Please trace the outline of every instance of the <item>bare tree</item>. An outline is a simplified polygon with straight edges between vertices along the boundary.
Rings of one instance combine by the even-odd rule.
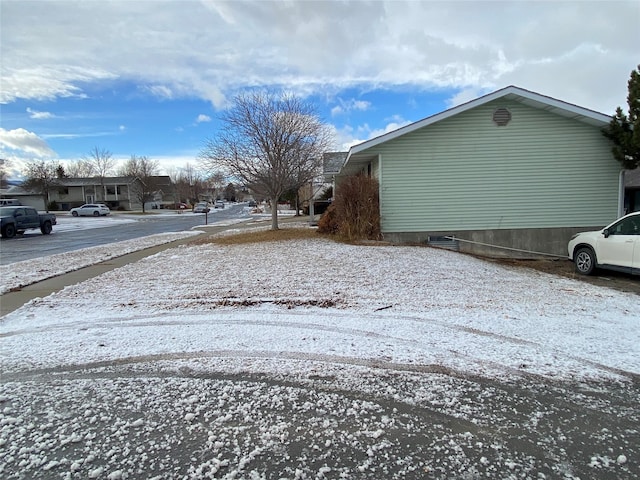
[[[115,165],[115,161],[112,157],[112,153],[105,149],[96,146],[92,148],[87,156],[83,158],[84,161],[89,163],[92,167],[94,175],[99,178],[103,190],[102,195],[104,200],[106,196],[105,178],[111,173]]]
[[[120,171],[121,175],[126,176],[135,177],[138,181],[134,190],[134,194],[136,198],[142,205],[143,214],[145,211],[145,203],[153,200],[155,192],[158,190],[157,174],[159,167],[158,162],[145,156],[138,156],[132,155],[130,159],[126,162]]]
[[[322,155],[330,143],[329,131],[319,118],[311,105],[290,94],[277,95],[267,92],[252,92],[236,96],[232,108],[221,117],[222,128],[214,138],[208,140],[200,154],[200,159],[209,171],[224,170],[238,181],[270,200],[272,212],[272,230],[278,230],[277,202],[284,192],[308,181],[316,175],[321,165]]]
[[[186,198],[190,203],[197,203],[199,194],[202,187],[201,175],[195,168],[194,166],[187,162],[182,171],[182,177],[188,186],[188,192]]]
[[[86,159],[80,159],[67,165],[66,171],[69,177],[77,178],[92,177],[96,171],[92,163]]]
[[[9,160],[4,159],[0,158],[0,188],[6,188],[7,184],[7,169],[9,166]]]
[[[25,179],[22,185],[25,189],[36,191],[43,196],[46,211],[49,212],[49,201],[51,189],[58,185],[58,179],[59,163],[49,160],[40,159],[31,161],[27,164],[24,171]]]
[[[215,199],[218,199],[221,191],[225,183],[226,178],[222,172],[216,172],[211,174],[210,174],[207,180],[209,187],[214,193]]]
[[[192,187],[182,173],[179,173],[174,182],[175,187],[174,190],[174,203],[183,202],[187,202],[191,196]]]

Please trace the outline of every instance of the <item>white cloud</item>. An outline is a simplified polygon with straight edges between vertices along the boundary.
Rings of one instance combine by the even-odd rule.
[[[331,109],[331,115],[332,117],[340,115],[344,112],[344,109],[340,106],[336,106]]]
[[[27,108],[26,111],[30,114],[30,118],[35,119],[48,119],[55,118],[55,115],[49,112],[44,112],[36,111],[30,108]]]
[[[172,175],[183,171],[188,168],[204,176],[204,172],[200,171],[200,166],[197,160],[198,152],[194,151],[192,152],[183,152],[172,155],[149,156],[151,159],[158,162],[159,169],[159,173],[163,175]]]
[[[80,133],[76,132],[72,133],[67,133],[63,132],[51,134],[44,134],[40,136],[44,139],[74,139],[83,138],[104,137],[113,136],[123,131],[127,127],[119,126],[117,131],[98,131],[87,133]]]
[[[410,85],[422,89],[488,90],[513,84],[601,111],[612,111],[626,96],[626,79],[637,63],[639,2],[635,1],[597,2],[334,2],[188,2],[168,1],[160,8],[153,2],[84,2],[78,3],[37,1],[3,3],[2,82],[0,101],[9,102],[19,99],[52,99],[59,97],[87,95],[91,86],[118,79],[131,82],[162,98],[204,98],[219,108],[225,105],[227,97],[242,88],[271,85],[302,92],[335,92],[348,87],[391,88]]]
[[[12,66],[16,59],[15,53],[5,46],[7,42],[3,36],[2,54],[3,60],[0,70],[2,77],[2,84],[0,88],[0,103],[10,103],[18,99],[52,100],[58,97],[86,97],[80,85],[90,82],[97,82],[102,80],[115,78],[116,74],[111,74],[104,71],[81,67],[77,67],[64,64],[48,65],[41,67],[29,67]],[[4,21],[2,30],[6,30]],[[19,64],[24,63],[20,58]],[[3,3],[3,16],[5,6]]]
[[[171,88],[167,86],[161,85],[151,85],[151,86],[144,87],[153,95],[157,97],[166,99],[170,99],[174,98],[174,94]]]
[[[386,123],[384,127],[379,129],[372,128],[367,123],[354,128],[348,126],[341,129],[331,126],[338,150],[346,151],[353,146],[385,134],[389,133],[412,123],[411,121],[405,120],[399,117],[393,117]]]
[[[196,123],[211,122],[211,117],[208,116],[204,114],[199,114],[197,118],[196,119]]]
[[[331,109],[331,115],[336,116],[351,112],[352,111],[366,111],[371,107],[371,103],[367,101],[352,99],[346,100],[338,99],[339,104]]]
[[[28,156],[33,156],[41,158],[46,157],[55,156],[55,153],[44,140],[34,133],[21,128],[12,130],[6,130],[0,127],[0,153],[4,154],[5,149],[22,152]]]
[[[489,92],[482,89],[474,88],[468,88],[460,91],[451,98],[447,100],[448,109],[465,103],[476,99],[485,94]]]

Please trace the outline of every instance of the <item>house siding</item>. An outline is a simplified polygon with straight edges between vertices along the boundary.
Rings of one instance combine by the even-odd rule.
[[[98,183],[94,185],[89,184],[73,186],[69,185],[54,187],[50,190],[49,200],[57,202],[64,211],[88,202],[88,195],[93,197],[93,203],[108,203],[112,208],[117,205],[127,209],[137,208],[141,208],[140,204],[131,192],[128,184],[119,184],[107,183],[104,187]],[[115,193],[106,193],[108,188],[113,188]]]
[[[587,225],[603,225],[616,218],[618,211],[620,166],[612,157],[610,144],[600,133],[599,128],[513,101],[503,99],[490,102],[374,147],[366,153],[379,156],[372,173],[380,178],[381,222],[383,233],[400,232],[458,231],[571,227]],[[492,119],[493,112],[500,107],[507,107],[513,117],[506,127],[497,127]]]

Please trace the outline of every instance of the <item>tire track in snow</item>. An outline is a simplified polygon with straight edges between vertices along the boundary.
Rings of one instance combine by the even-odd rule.
[[[441,328],[510,343],[516,345],[542,351],[554,356],[564,358],[593,367],[608,373],[638,381],[640,380],[640,374],[613,367],[534,342],[461,325],[453,324],[422,316],[384,314],[373,312],[367,319],[369,323],[372,319],[390,322],[409,321],[421,324],[435,325]],[[178,318],[158,323],[155,318],[166,318],[166,313],[160,312],[155,315],[143,315],[135,317],[104,319],[100,322],[89,324],[85,321],[59,324],[11,331],[0,334],[0,339],[18,335],[73,330],[89,331],[113,327],[124,328],[132,328],[149,327],[158,328],[182,325],[205,325],[214,323],[211,318],[193,319],[203,313],[192,313],[190,318],[185,314]],[[219,312],[215,317],[227,317],[220,321],[215,319],[215,326],[255,326],[297,329],[352,336],[356,338],[369,338],[406,344],[419,347],[424,345],[419,338],[408,338],[386,334],[372,330],[348,328],[312,322],[303,322],[280,320],[250,320],[230,317],[242,317],[240,312]],[[521,376],[541,376],[522,369],[510,367],[501,363],[474,357],[452,349],[442,349],[456,358],[468,360],[477,365],[484,365]],[[277,315],[283,317],[308,317],[308,312],[270,312],[261,312],[266,316]],[[331,311],[330,319],[344,318],[353,319],[354,315]],[[396,365],[411,365],[398,363]],[[363,326],[368,323],[363,321]]]

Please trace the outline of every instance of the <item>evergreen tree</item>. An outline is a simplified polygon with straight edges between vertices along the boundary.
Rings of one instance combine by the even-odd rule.
[[[632,71],[628,83],[628,95],[627,99],[628,109],[628,115],[625,115],[621,107],[616,108],[616,113],[609,125],[602,133],[612,141],[614,145],[612,149],[613,155],[622,165],[626,169],[634,169],[640,167],[640,64],[637,69]]]

